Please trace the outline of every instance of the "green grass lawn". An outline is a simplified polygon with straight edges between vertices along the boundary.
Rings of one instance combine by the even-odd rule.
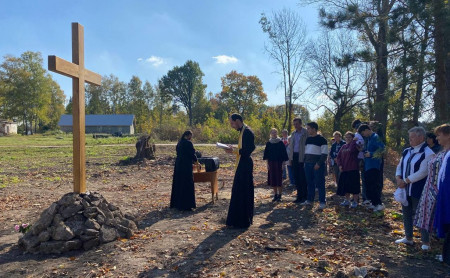
[[[36,134],[38,135],[30,135],[26,136],[22,135],[17,135],[0,137],[0,146],[24,146],[22,147],[31,146],[71,146],[73,141],[72,134],[48,135]],[[135,144],[138,138],[133,136],[127,137],[113,137],[94,139],[91,134],[86,134],[86,145],[99,145],[122,144]]]

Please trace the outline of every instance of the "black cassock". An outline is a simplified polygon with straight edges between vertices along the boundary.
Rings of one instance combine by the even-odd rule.
[[[176,147],[177,156],[176,158],[173,179],[171,196],[170,207],[172,208],[176,208],[180,210],[189,210],[196,207],[195,198],[195,193],[193,175],[193,162],[197,161],[195,150],[191,141],[182,138],[178,143]]]
[[[253,132],[246,126],[243,126],[242,145],[239,151],[240,157],[233,182],[232,192],[228,214],[226,224],[236,228],[247,228],[252,224],[254,205],[254,193],[253,170],[253,161],[250,156],[255,148]]]

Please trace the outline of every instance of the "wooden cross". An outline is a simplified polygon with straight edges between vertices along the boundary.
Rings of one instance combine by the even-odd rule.
[[[48,68],[49,70],[72,78],[73,90],[72,104],[73,124],[73,170],[74,192],[80,193],[84,193],[86,189],[85,158],[85,91],[84,82],[95,85],[101,85],[101,76],[84,68],[84,27],[78,23],[72,23],[72,63],[55,56],[48,56]]]

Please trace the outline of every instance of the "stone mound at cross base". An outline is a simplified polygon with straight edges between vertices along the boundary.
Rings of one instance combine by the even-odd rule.
[[[113,241],[120,237],[123,238],[130,238],[137,229],[133,216],[127,214],[123,215],[119,208],[112,204],[107,202],[105,198],[100,194],[87,192],[82,194],[74,193],[65,194],[60,200],[51,204],[41,215],[39,219],[23,237],[19,239],[19,246],[27,252],[49,254],[54,253],[58,254],[74,250],[81,249],[88,250],[101,244]]]

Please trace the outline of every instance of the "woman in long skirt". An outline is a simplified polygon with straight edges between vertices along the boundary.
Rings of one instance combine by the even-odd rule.
[[[283,162],[288,160],[288,157],[285,146],[281,139],[277,135],[277,129],[273,128],[270,133],[270,138],[266,145],[263,157],[263,160],[267,160],[268,174],[268,184],[273,187],[274,191],[274,196],[272,201],[281,201],[282,189],[282,170]]]
[[[444,124],[436,128],[435,132],[440,145],[441,145],[445,154],[437,176],[437,185],[438,191],[436,205],[436,210],[434,223],[438,236],[445,239],[441,258],[446,264],[450,264],[450,188],[450,124]]]
[[[352,132],[348,131],[344,136],[346,144],[341,147],[339,152],[337,156],[337,164],[341,172],[338,184],[337,194],[341,196],[345,196],[345,200],[340,204],[343,206],[350,206],[352,209],[357,207],[360,190],[360,176],[359,172],[358,159],[359,148],[356,140],[354,140],[354,136],[355,136]],[[350,201],[350,194],[353,194],[353,202]]]

